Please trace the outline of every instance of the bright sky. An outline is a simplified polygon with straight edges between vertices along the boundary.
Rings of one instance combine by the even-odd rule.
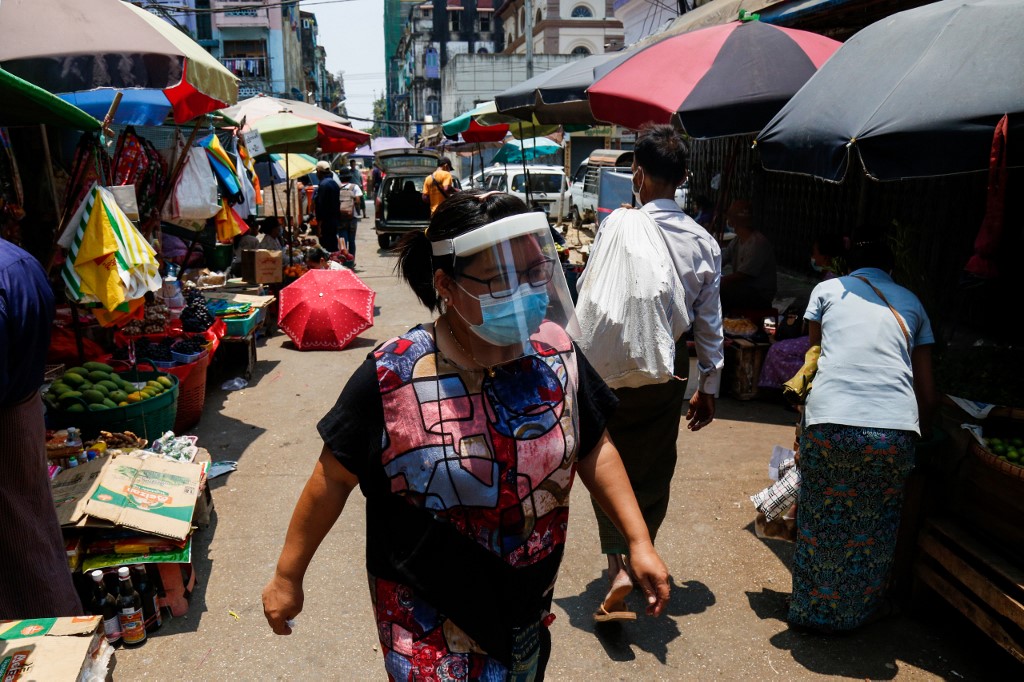
[[[350,116],[372,118],[373,101],[384,93],[385,85],[384,38],[383,23],[383,0],[353,0],[326,3],[322,0],[305,0],[300,4],[303,10],[315,13],[318,22],[320,44],[325,47],[327,67],[333,73],[344,71],[347,110]],[[352,120],[355,128],[369,128],[372,123]]]

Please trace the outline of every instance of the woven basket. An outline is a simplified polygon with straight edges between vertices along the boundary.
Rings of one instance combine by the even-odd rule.
[[[967,449],[984,464],[1016,479],[1024,480],[1024,467],[1010,462],[1004,459],[1001,459],[989,451],[972,438]]]

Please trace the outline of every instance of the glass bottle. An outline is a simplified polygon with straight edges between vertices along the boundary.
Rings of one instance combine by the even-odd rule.
[[[157,631],[162,626],[162,616],[157,598],[157,593],[154,585],[149,579],[145,564],[137,564],[133,566],[136,588],[141,598],[145,624],[147,634]]]
[[[130,576],[128,567],[122,567],[118,569],[119,585],[119,594],[117,600],[118,611],[124,645],[128,647],[140,646],[146,642],[146,632],[141,597],[133,586]]]
[[[109,644],[116,645],[120,644],[122,636],[116,600],[109,592],[104,581],[104,576],[102,570],[93,570],[90,575],[95,584],[92,598],[90,602],[89,609],[92,614],[101,616],[103,620],[104,633]]]

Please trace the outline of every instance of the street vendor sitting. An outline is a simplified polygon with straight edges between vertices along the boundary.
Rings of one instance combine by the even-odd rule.
[[[776,265],[772,245],[764,234],[755,228],[752,217],[752,208],[749,201],[737,200],[732,203],[727,212],[727,226],[735,230],[736,236],[722,254],[723,272],[727,267],[732,270],[721,278],[721,301],[723,311],[727,313],[731,311],[770,308],[776,292]]]
[[[315,247],[307,250],[305,257],[306,267],[311,270],[315,269],[338,270],[342,270],[346,267],[341,263],[332,259],[328,253],[321,247]]]
[[[261,240],[258,248],[270,250],[282,250],[283,246],[280,240],[281,226],[279,218],[271,216],[264,219],[261,224],[260,231],[263,236]]]

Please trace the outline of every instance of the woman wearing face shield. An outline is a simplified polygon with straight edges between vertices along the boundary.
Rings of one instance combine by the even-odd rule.
[[[569,492],[577,474],[629,541],[633,569],[647,598],[647,613],[659,616],[668,599],[667,568],[656,554],[619,457],[604,428],[616,399],[575,347],[576,320],[545,217],[508,194],[467,191],[448,199],[437,209],[426,232],[408,235],[399,246],[401,275],[436,318],[380,345],[350,379],[334,408],[318,425],[326,446],[296,506],[275,575],[264,591],[265,613],[274,632],[285,635],[302,606],[302,578],[314,552],[339,515],[351,490],[358,484],[367,501],[367,570],[388,679],[541,680],[550,650],[551,597],[566,538]]]

